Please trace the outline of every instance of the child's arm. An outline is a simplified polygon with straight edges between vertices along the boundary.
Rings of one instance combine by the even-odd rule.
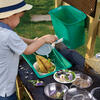
[[[17,32],[10,31],[13,32],[9,35],[6,43],[8,48],[10,48],[10,50],[14,53],[18,54],[19,55],[23,54],[23,53],[27,55],[31,54],[41,47],[43,45],[46,43],[53,43],[56,39],[57,41],[57,37],[54,35],[46,35],[39,38],[30,44],[28,45],[15,33]]]
[[[35,42],[38,38],[37,37],[34,39],[29,39],[22,37],[20,37],[23,41],[29,45],[30,44],[33,42]]]
[[[42,37],[38,39],[34,42],[27,46],[26,51],[25,49],[24,54],[28,55],[31,54],[41,47],[43,45],[46,43],[52,43],[57,40],[57,37],[54,35],[44,35],[46,36],[42,36]]]

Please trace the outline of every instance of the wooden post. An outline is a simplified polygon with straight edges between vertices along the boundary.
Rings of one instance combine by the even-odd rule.
[[[62,3],[62,0],[55,0],[55,8],[59,7]]]
[[[18,96],[18,100],[22,100],[23,96],[23,92],[25,91],[28,95],[30,99],[30,100],[34,100],[29,92],[21,82],[21,81],[19,77],[20,76],[17,76],[16,83],[17,92]]]
[[[86,56],[84,57],[88,58],[92,57],[94,55],[94,51],[96,38],[98,26],[100,13],[100,0],[98,0],[96,9],[95,18],[94,19],[90,17],[90,21],[88,35],[89,33],[88,37],[87,48]]]
[[[98,35],[100,38],[100,16],[99,14],[99,19],[98,30]],[[100,7],[100,0],[98,0],[99,5]],[[100,12],[100,11],[99,10],[99,12]]]
[[[100,38],[100,21],[99,19],[98,30],[98,35]]]
[[[34,100],[28,90],[24,87],[24,88],[30,99],[30,100]]]
[[[21,83],[21,81],[18,75],[16,81],[16,86],[17,90],[18,100],[22,100],[23,96],[23,87]]]
[[[63,5],[70,5],[68,3],[63,1],[62,4]]]

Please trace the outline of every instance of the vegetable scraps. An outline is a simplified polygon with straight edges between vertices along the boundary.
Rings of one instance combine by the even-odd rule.
[[[44,86],[44,82],[39,80],[27,80],[31,83],[32,83],[33,86]]]
[[[56,72],[55,76],[59,81],[64,82],[72,82],[75,78],[75,73],[72,71],[65,69],[67,70],[61,70],[57,72]]]

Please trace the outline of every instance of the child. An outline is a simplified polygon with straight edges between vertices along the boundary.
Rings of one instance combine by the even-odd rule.
[[[16,85],[15,85],[17,73],[18,71],[19,55],[23,54],[23,53],[27,55],[31,54],[37,50],[38,48],[46,43],[50,43],[54,42],[57,38],[56,36],[52,35],[46,35],[41,37],[37,39],[28,39],[21,37],[18,36],[13,30],[20,22],[20,18],[23,16],[24,12],[24,11],[29,10],[32,8],[32,5],[27,4],[22,0],[0,0],[0,100],[17,100],[15,90],[16,92]]]

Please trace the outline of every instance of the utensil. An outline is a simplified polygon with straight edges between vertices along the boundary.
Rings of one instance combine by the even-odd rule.
[[[37,72],[41,75],[44,75],[49,73],[45,73],[39,72],[39,66],[37,62],[36,61],[33,65]],[[55,67],[55,69],[51,72],[54,72],[56,70],[56,66],[54,64],[53,62],[52,65],[54,65]]]
[[[45,56],[49,57],[49,55],[52,50],[52,48],[54,48],[56,44],[57,44],[63,41],[63,38],[57,40],[51,44],[45,44],[39,48],[36,52],[37,54],[42,55],[47,55]]]
[[[53,47],[55,47],[56,44],[63,42],[63,38],[57,40],[50,45]]]
[[[95,57],[100,59],[100,53],[97,53],[96,55],[97,56]]]
[[[50,44],[45,44],[39,48],[36,52],[37,54],[42,55],[47,55],[45,56],[49,57],[49,53],[53,50],[52,49]]]
[[[85,89],[81,89],[76,87],[77,88],[70,88],[64,95],[63,100],[93,100],[93,96],[87,91]]]
[[[44,91],[45,95],[50,98],[55,99],[62,99],[64,94],[66,94],[64,93],[68,91],[68,87],[65,85],[57,83],[51,83],[49,84],[46,86],[45,85]]]
[[[91,77],[85,74],[81,73],[77,73],[76,76],[76,80],[73,82],[71,86],[75,86],[81,88],[89,88],[93,83],[93,81]]]
[[[100,87],[97,87],[91,90],[91,94],[93,95],[94,99],[95,100],[100,100]]]
[[[66,72],[66,70],[60,70],[60,71],[55,72],[53,76],[53,77],[57,82],[62,83],[67,83],[65,84],[70,83],[71,83],[75,81],[76,79],[76,75],[73,71],[69,70],[67,70],[69,72]],[[67,81],[66,77],[68,77],[68,79]],[[71,77],[71,80],[69,80],[70,79]],[[71,74],[71,75],[70,76],[70,74]]]

